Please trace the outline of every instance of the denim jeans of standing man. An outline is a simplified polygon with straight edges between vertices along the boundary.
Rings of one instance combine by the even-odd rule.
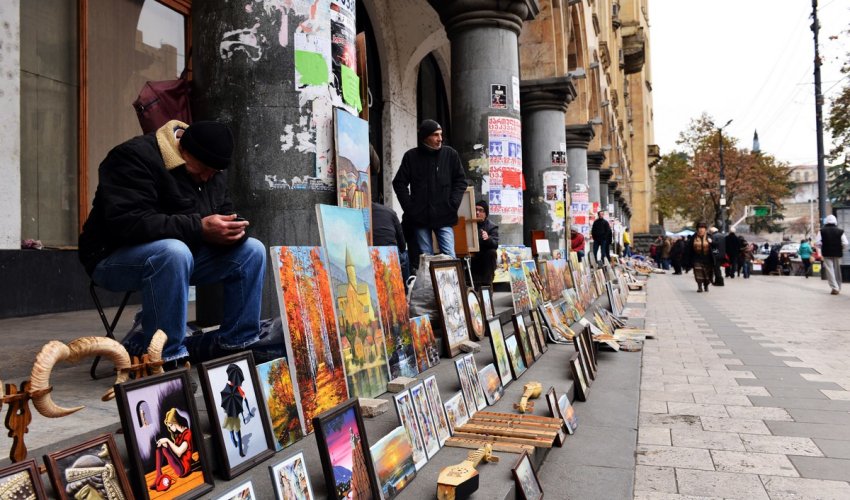
[[[597,256],[601,247],[602,253],[598,258],[597,262],[602,263],[603,259],[607,259],[610,264],[609,246],[609,242],[605,241],[600,242],[593,240],[593,250],[594,256]]]
[[[414,229],[421,255],[434,255],[434,252],[431,233],[436,234],[437,240],[441,253],[456,258],[454,246],[454,233],[452,227],[447,226],[435,229],[421,228]]]
[[[143,355],[156,329],[162,329],[168,338],[163,354],[163,361],[171,361],[189,356],[184,343],[189,286],[223,283],[224,315],[216,341],[221,349],[237,351],[258,341],[262,291],[266,260],[266,249],[260,241],[249,237],[244,243],[233,246],[215,246],[203,245],[192,252],[186,244],[176,239],[166,239],[120,248],[97,264],[92,277],[97,285],[112,291],[140,290],[142,294],[142,334],[128,336],[123,343],[131,355]]]

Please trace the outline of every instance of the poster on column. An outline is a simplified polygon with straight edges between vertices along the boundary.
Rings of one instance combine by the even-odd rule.
[[[544,200],[547,205],[551,221],[550,231],[559,232],[564,229],[564,220],[565,216],[564,209],[564,183],[566,179],[566,173],[562,170],[552,170],[543,172]]]
[[[521,124],[519,119],[507,117],[488,117],[489,164],[489,190],[490,214],[503,216],[502,223],[522,223],[523,210]]]
[[[343,106],[354,115],[358,114],[363,105],[360,100],[359,79],[356,70],[357,65],[356,54],[356,33],[355,0],[331,0],[330,9],[331,49],[333,78],[331,84],[334,102],[335,106]]]
[[[588,216],[590,211],[589,194],[585,191],[571,193],[571,202],[570,209],[572,217],[572,224],[578,227],[578,231],[585,236],[589,236],[591,223]]]

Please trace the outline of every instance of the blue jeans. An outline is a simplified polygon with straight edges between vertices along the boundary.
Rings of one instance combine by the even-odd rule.
[[[631,247],[630,244],[624,244],[624,257],[631,257],[632,255]]]
[[[456,259],[454,247],[454,235],[452,227],[447,226],[439,228],[433,230],[436,235],[441,254],[442,253]],[[414,228],[421,255],[434,255],[434,251],[431,237],[432,229],[426,228]]]
[[[598,255],[599,250],[601,247],[602,252],[601,256],[598,258],[597,262],[602,265],[603,259],[607,259],[610,264],[609,247],[609,241],[603,241],[601,242],[597,241],[593,241],[593,250],[594,256]]]
[[[142,322],[143,334],[127,339],[125,346],[131,355],[142,355],[157,329],[162,329],[168,338],[163,354],[163,361],[169,361],[189,356],[184,343],[189,286],[223,283],[225,311],[217,340],[221,348],[234,350],[244,348],[258,340],[262,291],[266,261],[266,249],[260,241],[250,238],[236,246],[220,247],[202,245],[193,253],[184,242],[174,239],[165,239],[139,245],[120,248],[96,265],[92,278],[97,285],[112,291],[140,290],[142,294]]]

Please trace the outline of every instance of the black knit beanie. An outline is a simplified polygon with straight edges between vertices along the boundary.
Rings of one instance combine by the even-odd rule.
[[[426,119],[420,125],[418,131],[418,140],[420,143],[427,137],[439,130],[443,130],[439,123],[434,120]]]
[[[185,131],[179,140],[182,148],[207,166],[216,170],[225,170],[230,164],[234,147],[234,139],[229,127],[223,123],[212,121],[199,121],[191,124]]]
[[[485,213],[485,218],[490,216],[489,215],[489,206],[486,200],[480,200],[476,202],[476,206],[478,206],[482,207]]]

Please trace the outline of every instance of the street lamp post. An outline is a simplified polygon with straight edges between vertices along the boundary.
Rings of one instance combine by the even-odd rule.
[[[726,200],[726,190],[725,167],[723,159],[723,140],[722,131],[732,122],[731,118],[724,126],[717,128],[719,139],[719,155],[720,167],[719,171],[720,187],[720,220],[719,225],[723,233],[727,233]]]

